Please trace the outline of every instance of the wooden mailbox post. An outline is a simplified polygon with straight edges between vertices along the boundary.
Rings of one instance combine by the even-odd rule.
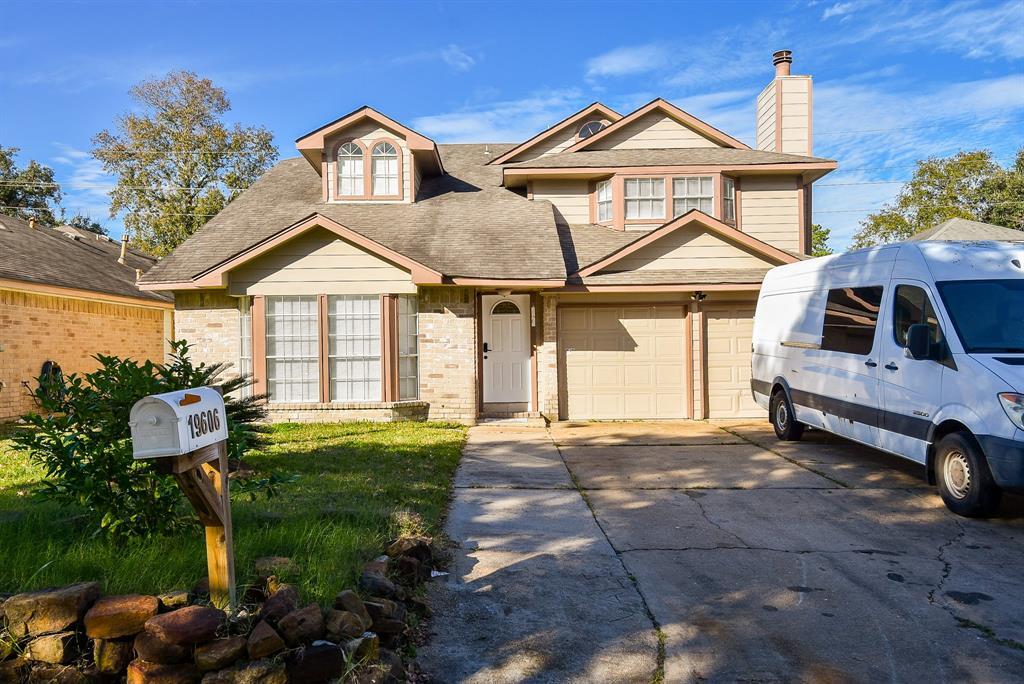
[[[139,459],[160,459],[157,468],[173,475],[204,525],[211,599],[215,606],[235,610],[236,595],[227,455],[227,423],[223,399],[218,389],[202,387],[148,396],[136,402],[131,411],[129,423],[132,435],[134,458]]]

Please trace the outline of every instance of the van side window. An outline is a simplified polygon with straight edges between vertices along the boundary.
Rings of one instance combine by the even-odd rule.
[[[919,287],[910,285],[898,285],[895,291],[894,300],[894,307],[893,330],[896,343],[901,347],[905,347],[909,327],[913,324],[928,324],[931,331],[931,340],[933,344],[942,340],[942,334],[935,311],[925,290]]]
[[[871,351],[884,288],[880,286],[843,288],[829,290],[826,305],[822,335],[821,349],[853,354],[868,355]]]

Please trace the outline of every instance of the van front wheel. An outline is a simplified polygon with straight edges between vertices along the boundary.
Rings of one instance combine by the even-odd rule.
[[[771,397],[769,406],[770,420],[778,439],[786,441],[796,441],[800,440],[804,431],[804,425],[796,421],[792,406],[785,394],[782,390],[777,390]]]
[[[969,517],[982,517],[990,515],[998,509],[1001,496],[1001,491],[994,481],[983,455],[971,438],[959,433],[952,433],[942,438],[936,446],[935,465],[935,473],[940,496],[947,507],[956,514]]]

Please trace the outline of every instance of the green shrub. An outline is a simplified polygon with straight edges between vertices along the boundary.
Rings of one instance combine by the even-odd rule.
[[[96,532],[120,543],[130,538],[172,533],[197,524],[173,478],[156,472],[153,461],[133,459],[128,420],[132,405],[144,396],[199,386],[220,386],[224,392],[229,435],[228,456],[236,462],[247,450],[263,445],[262,428],[255,423],[266,415],[261,396],[235,398],[232,394],[252,383],[248,376],[217,382],[227,364],[194,365],[188,357],[189,345],[184,341],[171,342],[173,354],[168,365],[97,355],[100,367],[90,374],[41,378],[34,395],[42,411],[23,417],[32,429],[18,431],[13,438],[16,446],[45,468],[46,475],[37,494],[62,504],[82,507]]]

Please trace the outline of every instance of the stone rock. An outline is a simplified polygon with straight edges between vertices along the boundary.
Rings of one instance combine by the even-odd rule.
[[[206,672],[226,668],[234,663],[247,653],[247,639],[242,636],[233,636],[225,639],[219,639],[197,647],[195,651],[195,662],[200,671]]]
[[[208,597],[210,593],[209,577],[204,577],[193,586],[191,592],[192,596],[199,597]]]
[[[18,594],[7,599],[2,606],[8,625],[8,632],[16,638],[64,631],[80,621],[88,609],[100,595],[99,584],[95,582],[85,582],[57,589]]]
[[[78,634],[72,630],[58,633],[40,636],[35,638],[26,645],[25,656],[28,660],[53,664],[66,664],[77,658],[79,650]]]
[[[405,557],[410,557],[414,558],[423,564],[430,565],[433,561],[433,554],[431,546],[432,540],[430,537],[417,535],[401,537],[390,544],[386,551],[387,555],[392,558]]]
[[[403,604],[387,599],[378,597],[374,597],[364,603],[371,618],[374,622],[380,619],[387,618],[391,618],[404,621],[406,614],[406,610]]]
[[[148,619],[145,624],[145,629],[165,641],[180,645],[204,643],[213,639],[224,620],[225,616],[222,611],[211,607],[192,605],[167,613],[160,614]]]
[[[389,557],[386,555],[381,555],[364,565],[363,572],[366,573],[382,575],[386,575],[387,573],[389,562]]]
[[[299,573],[299,566],[291,558],[280,556],[268,556],[259,558],[254,561],[254,567],[255,573],[259,576],[281,575],[288,576],[293,576]]]
[[[5,660],[10,655],[14,648],[14,641],[4,632],[0,630],[0,661]],[[2,623],[3,618],[0,614],[0,625],[4,624]]]
[[[110,596],[101,598],[85,613],[84,620],[86,635],[94,639],[113,639],[121,637],[133,636],[141,631],[148,619],[157,615],[159,608],[159,601],[155,596],[132,595]]]
[[[167,612],[188,606],[190,598],[190,593],[185,590],[177,590],[158,595],[158,600],[160,604],[160,612]]]
[[[402,682],[406,680],[406,674],[403,662],[398,654],[391,650],[382,648],[380,651],[380,664],[385,671],[385,681],[390,682]]]
[[[284,663],[279,663],[268,660],[258,660],[238,665],[234,667],[206,674],[202,680],[202,684],[287,684],[288,678]]]
[[[403,582],[413,586],[417,586],[430,579],[430,566],[421,562],[415,558],[410,556],[400,556],[395,563],[395,574]]]
[[[282,584],[267,600],[263,605],[261,611],[261,617],[274,623],[278,621],[286,615],[294,611],[297,607],[299,597],[298,592],[295,588],[289,585]]]
[[[395,595],[395,585],[383,575],[369,572],[363,572],[360,578],[359,584],[361,589],[369,594],[378,595],[390,598]]]
[[[324,622],[323,615],[319,606],[314,603],[304,608],[295,610],[288,614],[279,621],[277,626],[279,632],[289,647],[294,648],[321,638],[324,634]]]
[[[351,657],[358,661],[375,661],[379,658],[380,643],[379,638],[376,634],[370,633],[366,633],[361,637],[351,640],[345,644],[344,649]]]
[[[327,609],[325,623],[327,638],[336,643],[343,643],[360,636],[370,626],[364,624],[363,620],[355,614],[347,610]]]
[[[96,639],[93,643],[93,656],[97,671],[101,674],[114,675],[124,672],[133,657],[133,641],[124,639],[116,640]]]
[[[403,634],[406,628],[406,624],[402,621],[389,618],[384,618],[374,622],[373,631],[383,636],[397,636]]]
[[[173,664],[186,662],[191,656],[191,647],[187,645],[180,645],[169,642],[144,629],[137,635],[133,644],[135,652],[140,659],[150,662],[162,664]]]
[[[285,644],[283,640],[273,627],[264,620],[261,620],[250,634],[247,641],[247,651],[250,659],[255,660],[274,654],[284,648]]]
[[[336,595],[333,605],[334,609],[345,610],[354,614],[361,620],[363,627],[363,631],[369,629],[372,624],[372,619],[367,611],[364,603],[356,593],[350,590],[344,590]]]
[[[181,664],[162,664],[136,659],[129,664],[127,671],[127,684],[192,684],[200,681],[201,674],[191,663]]]
[[[88,684],[98,680],[95,672],[81,670],[72,665],[41,664],[33,667],[28,673],[26,681],[30,684]]]
[[[287,661],[287,673],[290,681],[316,683],[336,680],[344,674],[346,667],[346,658],[342,648],[334,644],[321,642],[316,644],[300,649],[291,654]]]
[[[25,675],[29,668],[29,662],[22,658],[18,657],[8,660],[0,661],[0,684],[20,684],[24,679]]]

